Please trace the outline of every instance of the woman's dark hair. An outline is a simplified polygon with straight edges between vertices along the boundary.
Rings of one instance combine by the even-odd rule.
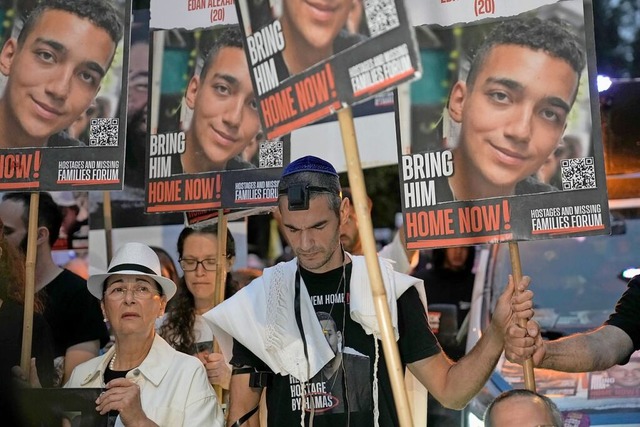
[[[167,313],[167,318],[159,330],[159,334],[174,348],[179,351],[188,354],[195,354],[195,337],[194,333],[195,315],[195,301],[193,296],[186,285],[184,274],[178,286],[178,290],[176,296],[171,300],[174,301],[172,310]],[[218,230],[217,224],[198,227],[188,227],[183,229],[179,236],[177,243],[179,258],[183,257],[184,243],[187,237],[194,234],[209,234],[217,237]],[[232,278],[230,272],[227,272],[225,291],[225,298],[230,297],[236,290],[235,282]],[[231,234],[227,229],[227,242],[226,257],[229,258],[235,257],[235,241]]]
[[[432,261],[433,269],[436,270],[444,269],[446,258],[446,248],[435,248],[432,253]],[[463,270],[468,272],[472,272],[474,265],[475,259],[475,255],[476,251],[474,246],[470,246],[472,247],[468,247],[468,254],[464,266]]]

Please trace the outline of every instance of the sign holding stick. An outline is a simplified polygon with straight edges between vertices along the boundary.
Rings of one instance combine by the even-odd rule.
[[[512,269],[513,278],[515,283],[519,283],[522,278],[522,271],[519,251],[518,242],[509,242],[509,251]],[[525,386],[527,389],[535,392],[536,388],[533,363],[533,359],[527,359],[523,365]],[[526,319],[518,319],[519,326],[526,328]]]
[[[369,279],[375,307],[376,316],[381,326],[382,342],[398,417],[401,426],[406,427],[413,426],[411,414],[409,407],[407,394],[404,384],[403,370],[395,340],[391,319],[377,254],[376,246],[370,214],[362,169],[360,163],[353,119],[350,108],[345,108],[338,112],[339,119],[345,153],[347,161],[349,181],[355,206],[359,230],[366,260]]]
[[[25,284],[23,334],[22,342],[21,361],[20,365],[26,378],[30,378],[30,364],[32,343],[33,327],[33,321],[35,290],[35,275],[37,248],[39,193],[33,192],[31,196],[29,212],[29,216],[26,259],[25,266],[25,271],[26,277]]]
[[[103,206],[104,228],[106,248],[106,259],[108,265],[111,261],[113,253],[113,241],[112,212],[111,199],[110,192],[106,191],[103,194]]]
[[[218,210],[217,231],[217,243],[218,245],[216,265],[216,280],[215,287],[216,291],[215,296],[214,307],[221,303],[225,298],[225,292],[227,273],[226,269],[227,259],[227,219],[222,209]],[[220,402],[223,402],[223,388],[219,385],[215,385],[214,388]],[[220,351],[217,340],[214,343],[214,352],[219,353]]]

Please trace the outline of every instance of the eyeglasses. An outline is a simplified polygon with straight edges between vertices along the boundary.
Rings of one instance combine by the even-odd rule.
[[[142,300],[146,300],[150,299],[156,295],[160,295],[158,291],[153,289],[152,285],[137,285],[130,288],[123,286],[115,286],[108,288],[105,292],[106,297],[111,300],[121,300],[125,298],[126,294],[130,291],[132,292],[135,299]]]
[[[217,270],[217,260],[213,258],[203,259],[205,260],[199,260],[187,258],[184,258],[179,261],[183,271],[188,272],[195,271],[200,263],[204,269],[204,270],[212,272]]]

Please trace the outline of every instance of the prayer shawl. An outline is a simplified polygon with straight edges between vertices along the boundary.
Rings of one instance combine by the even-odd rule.
[[[278,264],[263,271],[263,275],[253,281],[234,295],[203,315],[211,327],[226,360],[231,361],[234,338],[269,366],[276,374],[291,375],[303,383],[308,381],[335,356],[324,335],[303,280],[300,281],[300,311],[308,349],[309,362],[305,358],[303,344],[294,314],[295,282],[297,259],[287,262]],[[371,291],[365,257],[348,255],[353,262],[350,283],[350,317],[362,326],[366,333],[381,340],[381,335]],[[421,280],[395,271],[390,260],[378,257],[396,341],[399,339],[396,301],[410,286],[416,286],[426,312],[426,299]],[[424,393],[424,404],[426,408],[426,389]]]

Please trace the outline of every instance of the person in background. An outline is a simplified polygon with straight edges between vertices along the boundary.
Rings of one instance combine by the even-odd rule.
[[[557,406],[552,400],[545,396],[529,390],[523,389],[512,389],[499,395],[490,403],[485,412],[484,417],[484,423],[485,427],[511,427],[515,426],[524,427],[561,427],[564,425],[562,415]]]
[[[180,234],[177,245],[180,262],[184,274],[172,311],[168,312],[158,330],[160,335],[173,347],[180,352],[197,356],[205,366],[210,383],[228,389],[231,375],[231,370],[220,353],[214,353],[214,335],[201,315],[215,306],[218,253],[217,224],[200,227],[186,227]],[[237,290],[235,282],[232,280],[230,271],[235,259],[235,242],[230,232],[227,232],[227,244],[225,261],[225,297],[231,296]]]
[[[118,426],[223,426],[223,414],[213,390],[208,383],[204,369],[196,358],[177,352],[155,332],[155,320],[163,315],[166,304],[175,294],[176,286],[174,282],[162,276],[160,262],[154,251],[142,243],[130,242],[125,244],[116,251],[106,273],[90,276],[87,286],[90,293],[99,300],[105,317],[111,325],[116,344],[104,354],[79,365],[73,371],[65,388],[89,387],[106,389],[96,400],[96,411],[109,417]]]
[[[73,249],[73,245],[72,241],[74,233],[80,229],[82,225],[79,220],[80,208],[72,191],[64,191],[62,192],[51,192],[51,196],[60,209],[63,217],[59,235],[56,243],[54,247],[56,249]],[[88,223],[87,219],[86,217],[84,223]]]
[[[413,273],[412,275],[423,280],[430,316],[438,318],[439,325],[436,335],[446,354],[454,360],[460,359],[465,354],[465,341],[459,332],[470,309],[474,278],[473,268],[475,257],[475,247],[450,247],[434,249],[432,253],[432,262],[430,267]],[[460,412],[444,408],[430,393],[428,407],[428,425],[445,426],[455,426],[460,425]],[[442,311],[436,312],[435,304],[447,304],[455,306],[456,317],[453,321],[456,327],[455,331],[444,330],[447,322],[443,317],[445,315]]]
[[[46,303],[43,313],[53,333],[54,353],[56,369],[55,386],[64,384],[75,366],[98,355],[100,349],[109,342],[109,335],[98,303],[87,290],[86,280],[68,270],[59,267],[52,258],[52,247],[58,237],[62,221],[61,212],[49,193],[42,192],[39,196],[37,234],[35,238],[36,250],[35,281],[35,291]],[[3,229],[5,238],[15,248],[26,254],[28,237],[28,226],[31,197],[29,192],[4,193],[0,207],[0,219],[4,222]]]
[[[525,329],[515,323],[509,326],[505,340],[505,355],[510,362],[521,363],[532,357],[533,366],[567,372],[585,372],[606,370],[617,364],[627,364],[633,352],[640,349],[640,320],[638,316],[640,304],[640,276],[635,276],[629,282],[626,290],[618,301],[613,312],[601,327],[588,331],[572,334],[556,340],[546,340],[542,338],[540,326],[535,320],[529,320]],[[533,307],[533,292],[529,291],[514,298],[519,303],[515,309],[521,315]]]
[[[161,263],[161,270],[162,276],[170,279],[179,286],[180,282],[180,277],[178,273],[177,269],[172,257],[165,249],[155,246],[150,246],[152,250],[156,253]],[[173,306],[175,303],[175,299],[173,299],[167,303],[166,311],[168,312],[172,310]]]
[[[340,224],[340,241],[344,250],[353,255],[364,255],[355,208],[353,204],[352,194],[349,187],[342,188],[342,195],[345,202],[346,220]],[[387,258],[395,262],[394,269],[399,272],[408,274],[416,264],[418,259],[418,251],[413,250],[409,250],[405,247],[404,236],[404,229],[401,227],[396,233],[392,241],[381,249],[378,255],[382,257]],[[371,198],[367,197],[369,212],[372,208],[372,203]]]
[[[242,288],[248,284],[256,278],[261,276],[263,269],[246,267],[234,270],[231,273],[233,279],[238,285],[238,290]]]
[[[417,271],[412,275],[423,280],[428,304],[454,304],[457,309],[457,324],[460,328],[470,308],[473,285],[475,275],[473,270],[475,259],[475,247],[457,247],[439,248],[433,249],[431,267]]]
[[[0,349],[0,378],[9,378],[12,367],[20,365],[22,350],[23,332],[25,277],[25,270],[24,257],[9,244],[0,230]],[[39,375],[41,384],[46,387],[52,387],[54,370],[53,359],[53,343],[49,326],[42,315],[43,303],[41,296],[36,294],[34,305],[34,311],[31,354],[35,361]],[[4,392],[9,392],[11,382],[0,383]],[[0,220],[0,228],[4,224]]]

